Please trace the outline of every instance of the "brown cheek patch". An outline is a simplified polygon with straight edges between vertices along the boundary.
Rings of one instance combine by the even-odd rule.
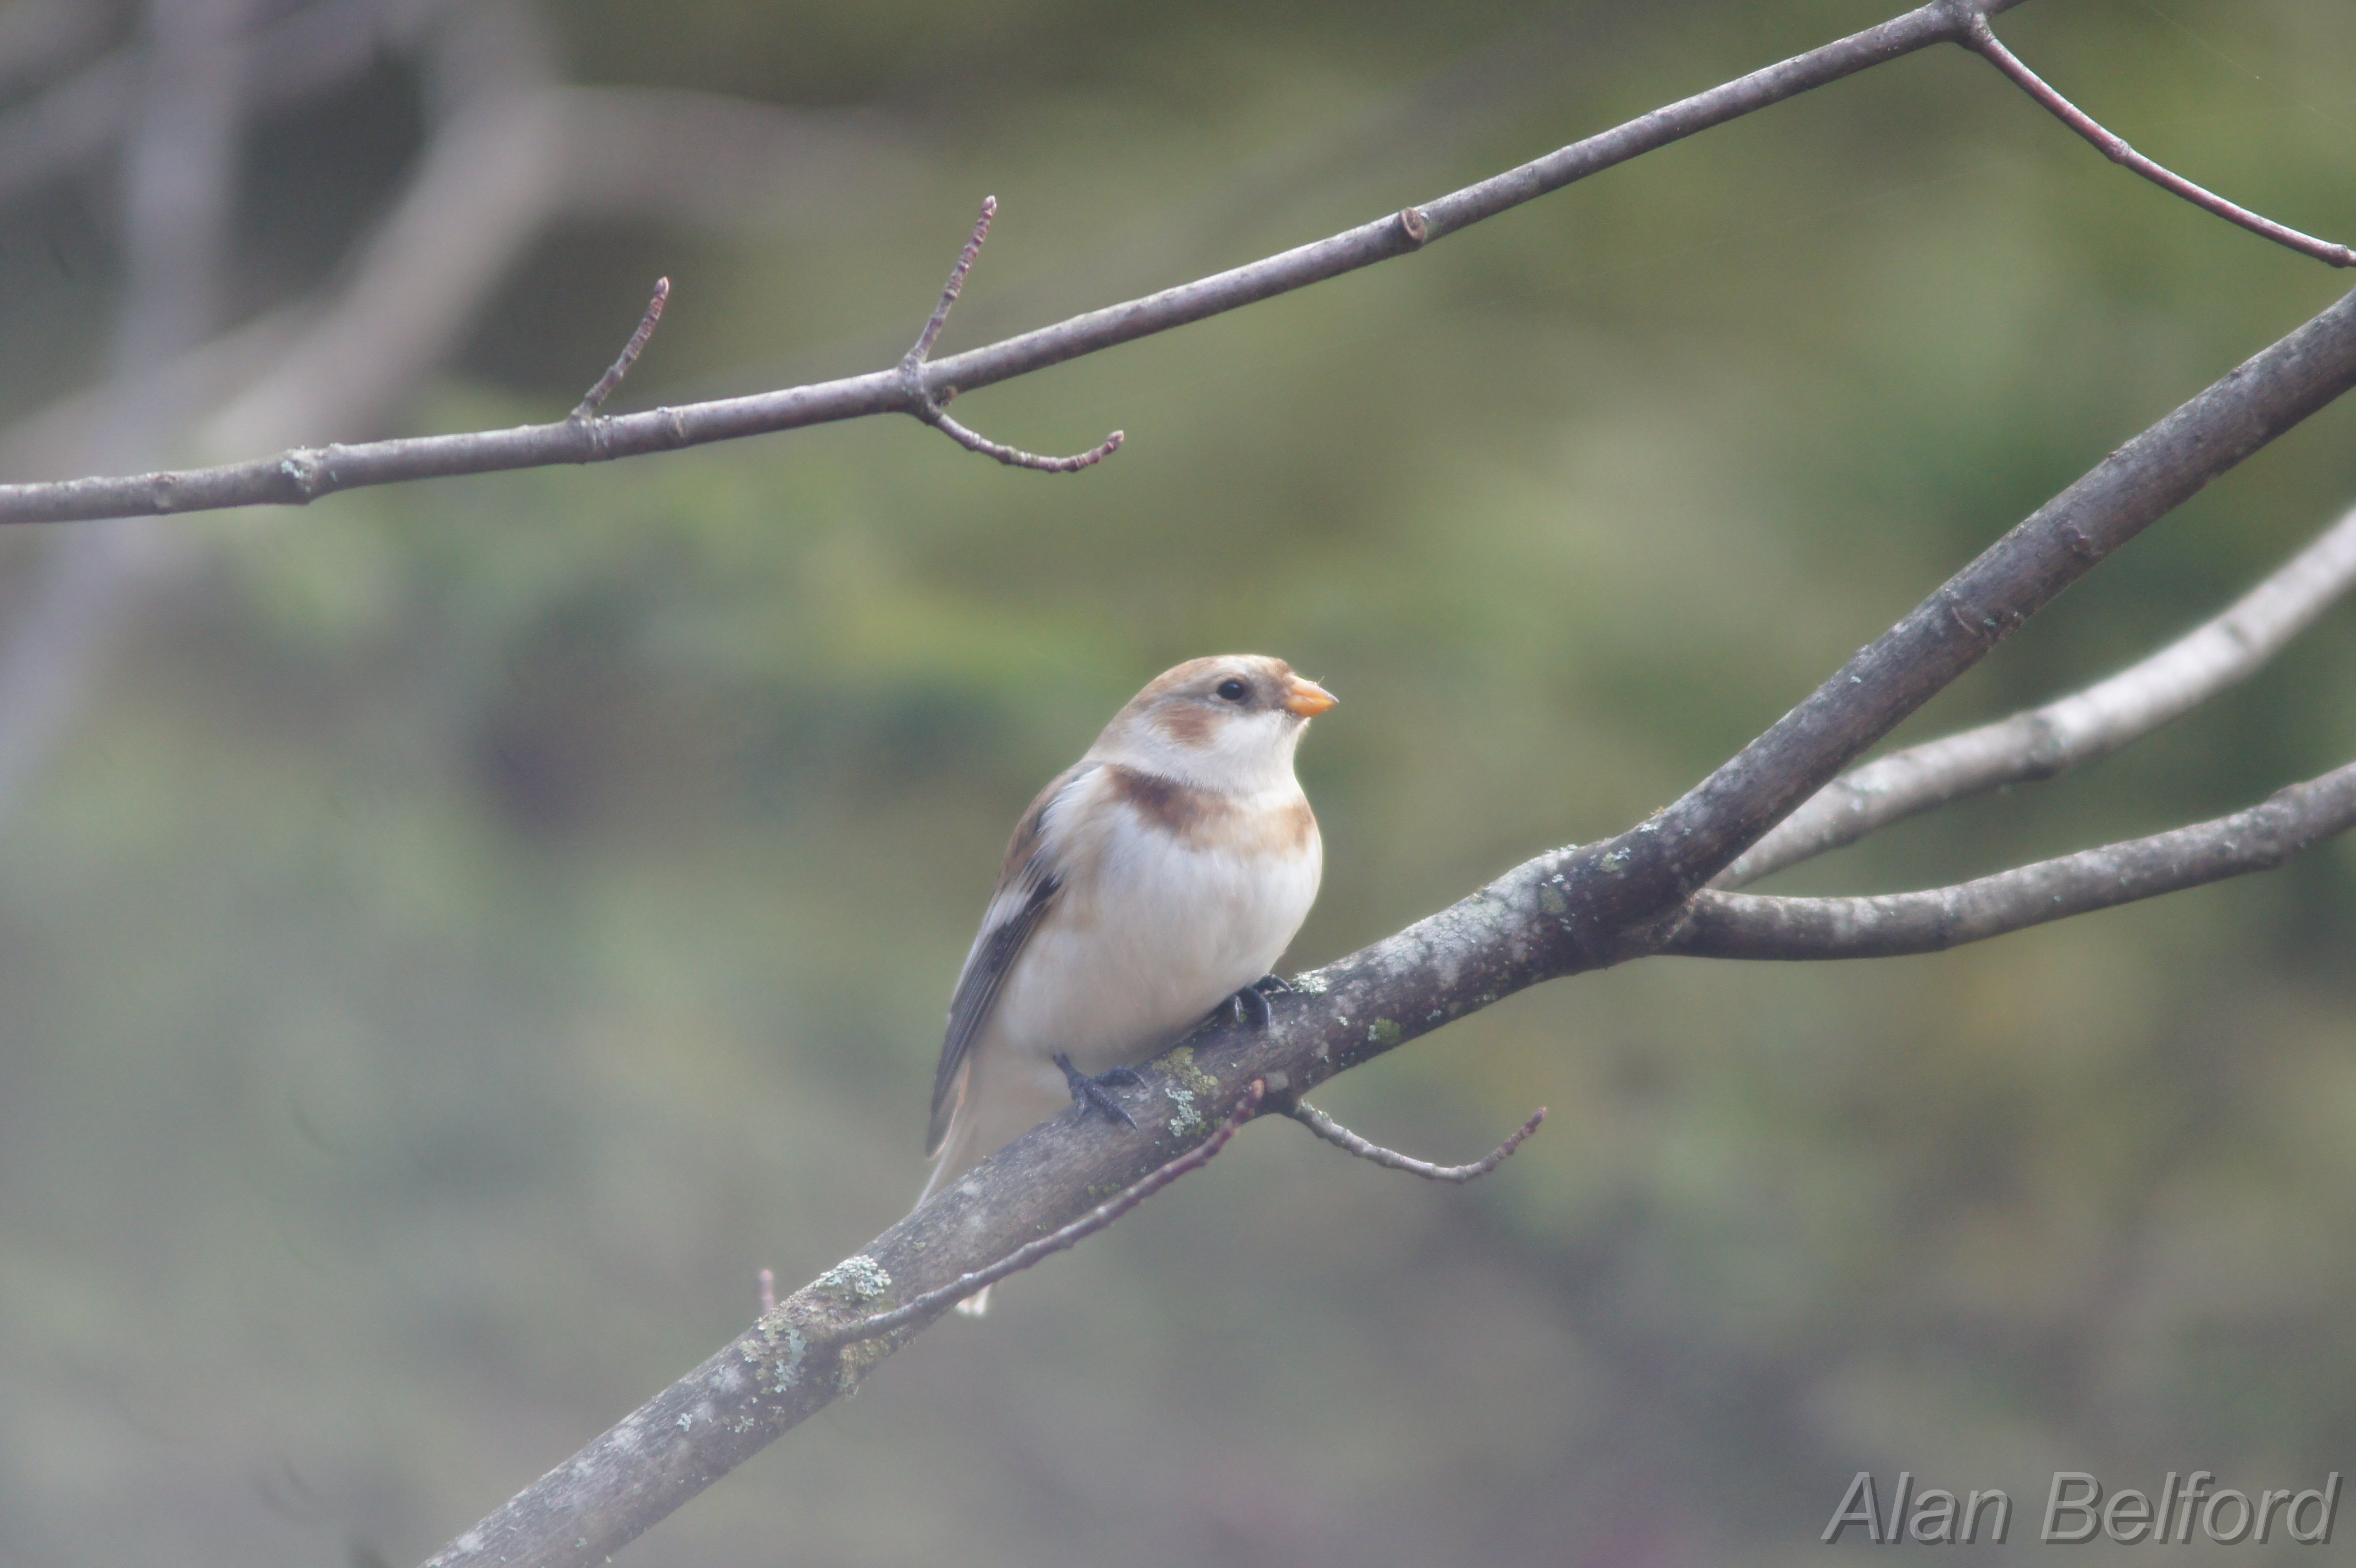
[[[1152,723],[1154,728],[1177,744],[1198,749],[1208,746],[1216,715],[1208,710],[1191,703],[1183,703],[1164,709],[1155,714]]]

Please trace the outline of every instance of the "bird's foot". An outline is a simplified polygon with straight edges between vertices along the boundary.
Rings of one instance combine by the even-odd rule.
[[[1119,1066],[1094,1078],[1077,1071],[1066,1055],[1058,1053],[1051,1059],[1063,1070],[1074,1101],[1079,1107],[1083,1120],[1091,1109],[1126,1126],[1135,1128],[1136,1122],[1111,1092],[1112,1086],[1141,1086],[1144,1079],[1132,1069]]]
[[[1222,1006],[1231,1024],[1238,1027],[1266,1028],[1270,1021],[1271,1012],[1269,997],[1273,994],[1291,993],[1293,988],[1280,976],[1270,973],[1233,994]]]

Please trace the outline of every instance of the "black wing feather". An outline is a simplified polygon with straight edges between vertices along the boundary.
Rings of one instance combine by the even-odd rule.
[[[1022,909],[992,931],[961,978],[951,1005],[950,1017],[937,1073],[926,1152],[928,1156],[937,1152],[946,1133],[954,1107],[956,1081],[975,1039],[990,1015],[1008,972],[1060,889],[1060,880],[1051,876],[1041,880]]]
[[[1054,780],[1039,794],[1016,828],[1001,871],[1001,892],[1027,881],[1031,888],[1021,907],[981,938],[959,979],[953,999],[937,1073],[926,1147],[927,1156],[939,1150],[959,1097],[958,1083],[973,1044],[990,1016],[1007,975],[1062,887],[1061,878],[1046,870],[1039,858],[1048,812],[1066,789],[1098,766],[1085,760]]]

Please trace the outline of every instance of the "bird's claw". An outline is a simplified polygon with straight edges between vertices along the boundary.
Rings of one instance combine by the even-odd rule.
[[[1272,994],[1290,993],[1293,988],[1282,977],[1270,973],[1235,993],[1222,1007],[1233,1026],[1263,1029],[1270,1023],[1271,1012],[1269,997]]]
[[[1079,1106],[1083,1120],[1091,1109],[1133,1130],[1137,1124],[1110,1091],[1113,1085],[1140,1086],[1144,1081],[1135,1070],[1123,1065],[1094,1078],[1079,1072],[1066,1054],[1056,1053],[1052,1059],[1064,1073],[1074,1101]]]

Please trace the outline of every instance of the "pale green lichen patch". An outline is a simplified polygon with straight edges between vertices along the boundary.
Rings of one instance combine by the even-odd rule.
[[[809,1288],[814,1292],[830,1294],[858,1303],[883,1299],[892,1292],[894,1283],[888,1272],[873,1259],[859,1253],[839,1263],[814,1281]]]
[[[1366,1029],[1366,1036],[1369,1042],[1387,1048],[1398,1045],[1402,1037],[1402,1029],[1396,1020],[1387,1018],[1377,1018]]]
[[[1173,1135],[1183,1139],[1191,1136],[1205,1125],[1203,1118],[1195,1105],[1195,1096],[1192,1090],[1179,1088],[1173,1084],[1164,1084],[1163,1092],[1177,1106],[1170,1122],[1170,1129]]]
[[[739,1355],[751,1366],[756,1389],[761,1394],[783,1396],[798,1384],[809,1346],[803,1332],[772,1314],[756,1324],[755,1333],[738,1343]]]
[[[1162,1065],[1171,1077],[1175,1079],[1195,1096],[1215,1097],[1220,1088],[1218,1080],[1202,1070],[1196,1064],[1194,1047],[1182,1044],[1169,1051],[1162,1059]]]
[[[1298,977],[1290,983],[1295,991],[1306,995],[1323,995],[1329,990],[1329,983],[1322,975],[1312,973]]]
[[[761,1392],[773,1395],[786,1395],[798,1383],[808,1348],[808,1341],[799,1328],[764,1321],[759,1329],[768,1350],[764,1356],[746,1347],[747,1359],[756,1362],[755,1378]]]

